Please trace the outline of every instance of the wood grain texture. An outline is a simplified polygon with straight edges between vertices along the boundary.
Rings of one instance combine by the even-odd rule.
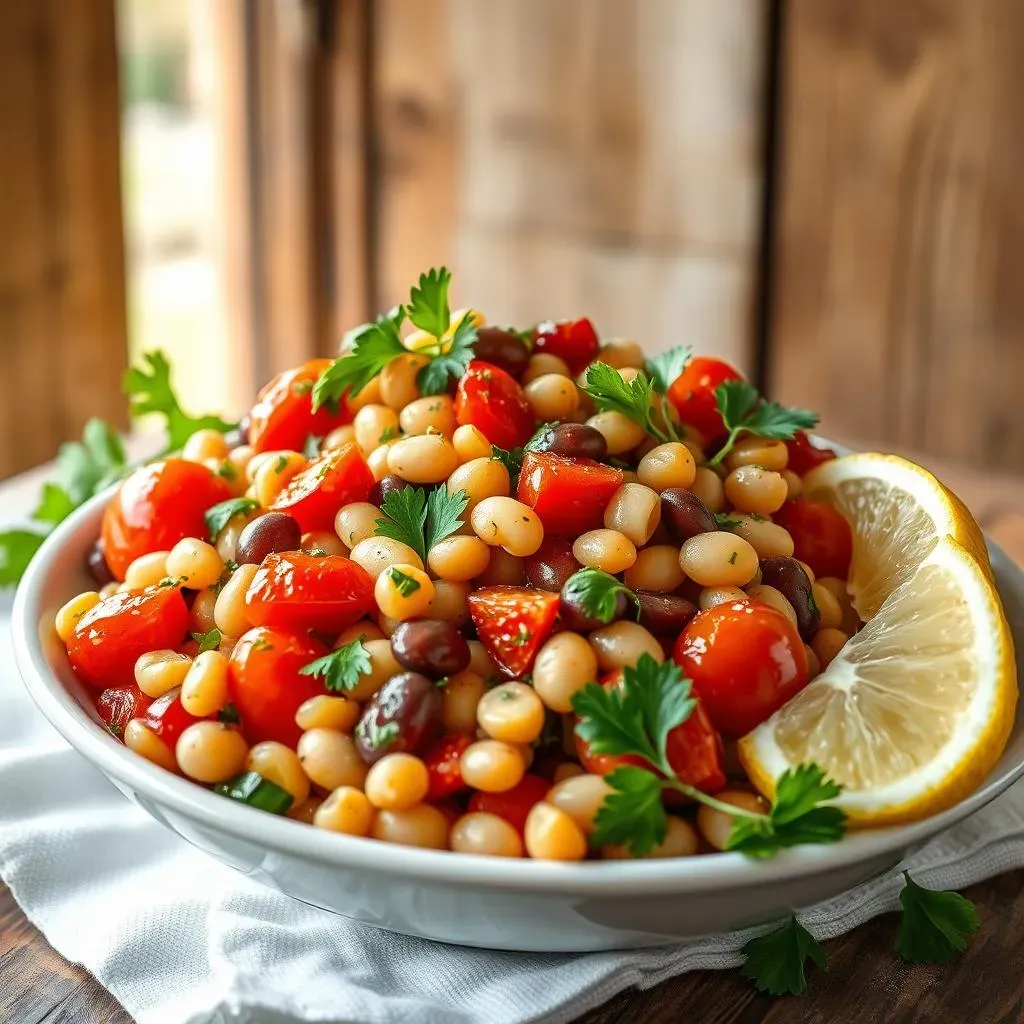
[[[62,440],[78,435],[89,416],[100,415],[122,425],[127,418],[119,380],[127,361],[127,334],[124,292],[124,251],[119,170],[120,118],[113,0],[84,0],[69,5],[56,0],[8,0],[0,8],[0,222],[3,226],[0,272],[0,478],[53,456]]]
[[[898,444],[991,467],[1019,469],[1024,461],[1024,418],[1020,414],[1019,384],[1024,377],[1024,288],[1024,205],[1018,179],[1024,152],[1024,124],[1016,113],[1024,79],[1024,7],[1015,0],[857,0],[791,0],[785,5],[779,187],[770,377],[777,398],[824,410],[823,430],[835,434],[856,434],[875,444]]]

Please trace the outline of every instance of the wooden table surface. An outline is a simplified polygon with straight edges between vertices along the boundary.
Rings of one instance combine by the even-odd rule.
[[[627,990],[576,1024],[677,1024],[683,1020],[701,1024],[841,1024],[889,1024],[969,1021],[973,1024],[1021,1024],[1024,1020],[1024,974],[1020,967],[1020,944],[1024,931],[1024,871],[1016,871],[965,890],[979,908],[982,924],[963,955],[951,966],[907,966],[891,952],[896,930],[896,915],[885,915],[825,945],[831,965],[827,974],[812,968],[807,996],[776,999],[760,995],[735,972],[696,971],[670,980],[646,992]],[[8,890],[0,884],[0,1024],[133,1024],[128,1014],[89,974],[60,957],[21,912]],[[1024,565],[1024,479],[1001,477],[921,458],[964,498],[990,537]]]

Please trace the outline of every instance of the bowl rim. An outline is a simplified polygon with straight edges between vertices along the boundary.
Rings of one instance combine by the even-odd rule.
[[[26,690],[45,717],[73,748],[105,773],[156,805],[163,805],[199,824],[261,847],[268,853],[279,853],[340,868],[444,883],[457,888],[478,888],[569,897],[673,894],[757,885],[828,872],[890,854],[899,859],[906,851],[982,808],[1024,774],[1024,757],[987,781],[967,798],[942,813],[914,823],[850,833],[836,844],[801,846],[782,851],[769,860],[755,861],[741,854],[727,852],[701,857],[564,863],[463,854],[402,846],[316,829],[295,820],[270,815],[219,796],[192,781],[170,773],[134,754],[97,725],[48,665],[42,642],[43,594],[50,579],[66,561],[65,548],[82,535],[96,536],[103,509],[117,485],[92,498],[55,528],[32,559],[15,594],[11,623],[15,659]],[[1024,572],[995,545],[988,542],[1002,572],[1017,576],[1024,596]]]

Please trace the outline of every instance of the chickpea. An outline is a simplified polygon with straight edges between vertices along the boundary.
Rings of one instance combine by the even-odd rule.
[[[207,783],[223,782],[238,774],[244,768],[248,753],[248,746],[242,734],[224,723],[213,721],[199,721],[184,729],[176,743],[176,759],[183,773],[196,781]]]
[[[669,488],[675,487],[690,488],[694,483],[696,476],[696,465],[692,454],[686,446],[678,441],[657,445],[644,454],[637,468],[637,473],[639,482],[659,493]]]
[[[379,840],[409,846],[442,850],[447,849],[449,826],[448,819],[440,810],[429,804],[419,804],[403,810],[382,810],[377,813],[371,826],[370,835]]]
[[[383,404],[369,404],[364,406],[357,412],[353,421],[355,440],[364,455],[368,455],[383,443],[397,436],[399,432],[399,417],[395,410]]]
[[[282,788],[292,796],[294,804],[301,804],[308,798],[310,791],[310,781],[304,771],[298,755],[290,748],[276,741],[265,741],[257,744],[249,750],[245,765],[246,770],[255,772]]]
[[[556,634],[547,640],[539,649],[533,666],[533,687],[540,699],[548,708],[563,714],[572,711],[571,698],[597,677],[597,656],[585,638],[574,632],[567,631]]]
[[[630,340],[615,340],[602,345],[599,354],[599,360],[614,368],[619,369],[628,367],[643,368],[645,363],[646,356],[638,342]]]
[[[217,536],[215,544],[216,551],[223,562],[236,561],[239,539],[249,522],[255,517],[251,515],[234,515],[221,530]]]
[[[792,557],[794,549],[793,539],[783,527],[761,517],[737,515],[738,524],[732,529],[736,536],[745,540],[753,547],[760,559],[778,556]]]
[[[513,498],[497,496],[485,498],[477,504],[471,515],[471,525],[478,537],[489,545],[501,547],[510,554],[519,557],[531,556],[540,548],[544,535],[543,525],[533,509]]]
[[[796,613],[791,603],[777,588],[761,584],[757,584],[747,588],[746,592],[749,599],[765,604],[781,612],[791,623],[796,628],[798,624]]]
[[[502,585],[523,585],[526,581],[526,575],[524,559],[510,554],[502,548],[495,547],[490,549],[490,555],[488,564],[484,571],[475,578],[475,584],[480,587]]]
[[[335,532],[342,542],[350,549],[360,542],[375,537],[376,521],[383,517],[379,507],[367,502],[354,502],[341,507],[335,517]]]
[[[404,564],[411,565],[422,571],[423,565],[418,553],[407,545],[391,538],[374,536],[358,542],[352,549],[349,558],[367,571],[374,580],[378,579],[385,569],[396,564]]]
[[[588,418],[587,424],[596,429],[604,436],[608,447],[608,454],[613,456],[624,454],[639,445],[647,435],[643,428],[620,412],[607,409]]]
[[[546,798],[546,802],[563,811],[587,834],[593,831],[597,812],[604,800],[613,791],[602,775],[590,774],[581,774],[558,783],[551,789]]]
[[[660,593],[672,593],[685,581],[685,575],[679,564],[679,548],[673,545],[651,545],[638,551],[635,564],[624,571],[624,584],[631,589]]]
[[[158,650],[144,653],[137,659],[134,669],[136,683],[141,691],[151,698],[157,699],[176,687],[181,685],[192,664],[192,659],[173,650]]]
[[[342,447],[347,444],[357,443],[356,439],[354,425],[350,424],[345,424],[334,429],[325,436],[321,444],[321,450],[324,452]],[[351,407],[351,395],[349,402]],[[362,395],[367,389],[360,393]]]
[[[447,490],[451,495],[463,491],[467,494],[469,501],[464,515],[470,516],[478,503],[487,498],[509,496],[511,485],[508,470],[501,461],[491,458],[477,458],[469,461],[460,466],[452,473],[447,482]]]
[[[507,743],[491,739],[477,741],[466,748],[460,760],[460,768],[464,782],[472,788],[485,792],[504,792],[519,784],[526,770],[524,760],[518,748]]]
[[[178,766],[174,754],[164,741],[159,738],[141,719],[131,719],[125,727],[124,738],[125,746],[136,754],[155,764],[172,772],[176,771]]]
[[[302,822],[310,825],[314,824],[315,814],[324,801],[318,796],[312,795],[300,805],[293,804],[286,813],[290,819]]]
[[[498,677],[499,669],[484,645],[478,640],[469,640],[468,644],[470,651],[470,662],[469,669],[487,679],[493,679]]]
[[[383,614],[395,620],[402,621],[426,614],[435,593],[434,584],[422,569],[407,563],[401,563],[387,567],[377,578],[374,590],[374,596],[377,606]]]
[[[168,576],[166,564],[169,551],[157,551],[148,553],[138,557],[129,564],[125,573],[124,585],[126,589],[139,589],[158,584]]]
[[[204,541],[189,537],[180,541],[171,549],[166,560],[167,575],[180,580],[191,589],[198,590],[210,587],[217,583],[224,571],[224,563],[214,547]]]
[[[74,634],[78,621],[101,600],[99,593],[95,591],[87,591],[79,594],[63,605],[56,615],[55,626],[58,636],[66,644]]]
[[[363,619],[342,631],[337,637],[335,643],[335,649],[357,640],[364,642],[384,638],[385,634],[372,620]]]
[[[805,644],[804,647],[807,660],[807,669],[808,681],[819,675],[822,669],[821,664],[813,648]]]
[[[350,393],[346,398],[345,403],[350,413],[355,414],[363,407],[370,404],[380,404],[382,400],[381,396],[380,379],[379,375],[372,378],[364,387],[354,394]],[[354,441],[354,436],[349,438],[349,441]]]
[[[604,525],[610,530],[616,530],[630,540],[636,547],[641,547],[648,542],[661,520],[661,501],[657,491],[638,483],[624,483],[613,494],[604,512]]]
[[[415,400],[401,410],[399,421],[402,431],[409,436],[437,433],[452,438],[458,425],[455,415],[452,399],[447,394],[428,396]]]
[[[418,804],[426,798],[429,787],[429,774],[426,766],[420,758],[404,752],[388,753],[371,766],[366,776],[364,790],[368,799],[376,808],[384,810],[405,810]]]
[[[379,482],[381,480],[390,473],[388,465],[388,453],[393,441],[389,441],[375,449],[366,458],[367,464],[375,481]]]
[[[294,477],[308,465],[307,459],[299,453],[292,451],[263,453],[268,457],[260,461],[252,482],[255,499],[265,508],[269,508]]]
[[[753,465],[745,465],[732,470],[725,479],[724,484],[726,498],[739,512],[769,515],[778,510],[786,500],[789,488],[780,473]]]
[[[821,670],[826,669],[849,639],[848,635],[841,630],[833,628],[821,628],[811,642],[811,646],[820,664]]]
[[[430,570],[439,578],[451,581],[464,582],[479,576],[488,566],[490,558],[490,547],[477,537],[455,535],[445,538],[434,545],[429,551],[427,560]]]
[[[788,450],[784,441],[753,436],[748,436],[739,438],[725,459],[726,468],[731,471],[743,466],[758,466],[768,470],[779,472],[787,468],[788,460]]]
[[[520,682],[508,682],[494,688],[483,695],[477,706],[477,722],[489,737],[512,744],[530,744],[539,737],[543,729],[545,717],[544,704],[532,687]]]
[[[369,700],[384,684],[392,676],[402,672],[403,668],[394,656],[390,641],[385,638],[363,641],[363,647],[370,661],[371,668],[369,673],[362,675],[356,686],[349,691],[347,695],[350,700],[361,702]]]
[[[200,429],[193,433],[187,440],[182,449],[182,458],[191,462],[204,463],[208,460],[222,460],[228,457],[228,446],[223,436],[219,431],[211,429]]]
[[[477,727],[477,706],[488,689],[483,677],[470,668],[449,678],[447,684],[442,690],[442,723],[447,730],[475,734]]]
[[[361,790],[352,786],[343,786],[334,790],[318,807],[313,816],[314,826],[345,834],[359,836],[367,836],[371,829],[375,814],[374,808]]]
[[[221,709],[228,702],[228,658],[218,650],[208,650],[198,654],[189,667],[183,680],[180,698],[182,706],[189,714],[199,718],[206,718]]]
[[[626,667],[635,667],[641,656],[646,653],[659,663],[665,660],[661,645],[647,629],[635,622],[627,620],[621,620],[590,633],[589,642],[596,655],[599,667],[603,672]]]
[[[843,618],[843,606],[831,590],[820,582],[816,582],[812,584],[812,598],[820,611],[820,628],[827,628],[838,629],[842,626]]]
[[[414,484],[437,483],[444,481],[459,467],[458,455],[448,438],[440,434],[427,434],[410,437],[405,437],[397,441],[389,448],[387,462],[389,471]]]
[[[482,432],[475,426],[471,424],[466,424],[456,428],[453,435],[453,444],[462,464],[481,458],[490,459],[493,453],[493,447]]]
[[[513,826],[499,816],[484,812],[475,812],[462,815],[453,825],[449,837],[449,846],[455,852],[494,856],[517,857],[523,856],[523,844],[519,834]]]
[[[348,549],[342,542],[334,531],[311,531],[301,535],[300,544],[300,549],[304,552],[322,556],[329,555],[334,555],[346,557],[349,553]]]
[[[571,372],[566,362],[559,357],[546,353],[541,352],[531,356],[521,379],[524,387],[543,376],[555,374],[566,377],[571,377]]]
[[[681,547],[679,559],[680,566],[687,576],[704,587],[717,587],[730,585],[743,586],[751,581],[758,569],[758,555],[755,549],[741,537],[725,531],[697,534],[686,540]]]
[[[214,606],[214,616],[217,627],[225,636],[237,638],[249,629],[251,624],[245,599],[248,590],[259,567],[250,563],[239,566],[231,575],[217,597]]]
[[[250,482],[247,473],[248,465],[254,454],[252,447],[248,444],[244,444],[230,450],[227,457],[227,461],[234,469],[238,477],[239,485]]]
[[[426,616],[448,622],[460,628],[469,621],[468,595],[470,588],[468,583],[439,579],[434,582],[434,592],[427,607]]]
[[[420,394],[417,379],[418,372],[430,361],[427,356],[419,354],[410,354],[395,357],[384,368],[379,376],[380,399],[386,405],[398,411],[418,398]]]
[[[573,380],[568,376],[556,373],[550,373],[533,378],[524,388],[525,397],[530,405],[535,418],[539,421],[558,421],[567,419],[575,413],[579,405],[579,392]]]
[[[727,812],[706,806],[700,806],[697,815],[697,827],[709,845],[718,850],[726,850],[733,826],[735,817]],[[768,803],[761,797],[743,790],[725,790],[714,795],[718,801],[755,813],[764,814],[770,809]]]
[[[698,854],[700,842],[697,830],[686,820],[673,815],[666,815],[666,834],[664,840],[643,856],[647,858],[662,858],[692,856]],[[619,860],[632,859],[632,855],[626,846],[608,845],[602,848],[602,858]]]
[[[585,858],[587,851],[587,837],[580,827],[565,811],[546,803],[542,802],[533,806],[528,813],[524,830],[524,843],[529,856],[536,859],[567,861],[578,861]]]
[[[802,478],[791,470],[785,469],[781,474],[787,486],[787,500],[792,500],[801,496],[803,488],[803,483]]]
[[[637,556],[636,548],[632,540],[619,531],[611,529],[591,530],[581,535],[573,542],[573,555],[581,565],[599,569],[614,575],[631,567],[636,562]]]
[[[296,724],[304,731],[323,729],[348,734],[352,732],[360,716],[360,707],[358,703],[343,696],[320,694],[308,699],[301,704],[295,715]]]
[[[725,504],[724,486],[721,478],[711,469],[704,466],[698,466],[695,473],[695,479],[690,489],[694,495],[700,499],[710,512],[717,513],[723,511]]]
[[[736,586],[705,587],[700,593],[698,604],[701,610],[706,610],[719,604],[727,603],[746,602],[748,598],[748,593]]]

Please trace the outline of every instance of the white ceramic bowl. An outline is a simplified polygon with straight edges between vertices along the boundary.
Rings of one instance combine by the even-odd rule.
[[[921,843],[992,800],[1024,772],[1024,715],[1019,714],[1006,752],[983,786],[955,808],[917,824],[850,835],[836,845],[795,848],[762,863],[734,854],[681,859],[563,864],[481,857],[415,849],[339,835],[261,812],[218,796],[136,757],[99,725],[88,694],[71,671],[53,627],[54,612],[74,593],[90,588],[83,567],[84,555],[98,534],[106,494],[96,497],[57,528],[31,563],[16,596],[13,615],[14,648],[24,682],[41,711],[74,748],[96,765],[124,794],[185,840],[250,876],[301,901],[365,922],[411,935],[475,946],[530,951],[585,951],[650,945],[762,923],[838,894],[891,867]],[[999,550],[992,547],[993,567],[1016,642],[1019,667],[1024,646],[1024,574]]]

